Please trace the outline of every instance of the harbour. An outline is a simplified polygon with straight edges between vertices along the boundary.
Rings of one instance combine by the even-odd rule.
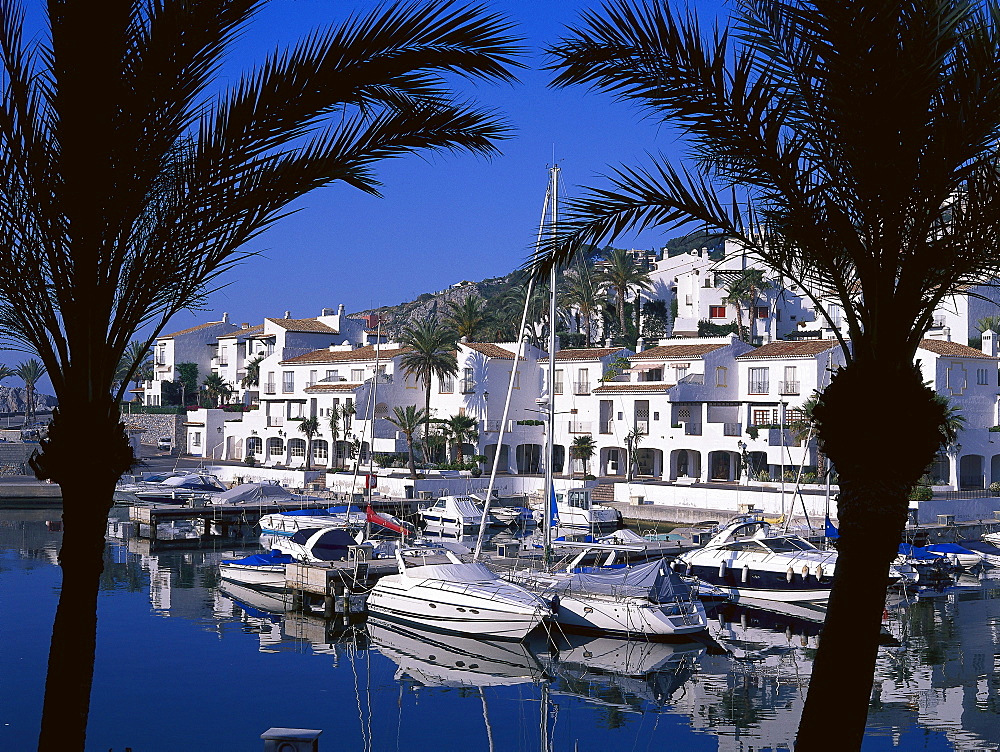
[[[174,750],[181,739],[192,749],[260,750],[260,734],[272,727],[324,729],[320,749],[575,750],[666,746],[696,750],[791,749],[821,626],[805,607],[778,610],[727,603],[710,611],[708,640],[666,643],[558,633],[550,641],[543,630],[518,644],[426,632],[396,623],[336,612],[324,617],[321,601],[301,611],[288,590],[263,596],[218,579],[218,562],[256,549],[223,547],[137,553],[132,540],[109,541],[98,610],[106,629],[100,633],[88,749]],[[865,749],[988,750],[998,745],[995,623],[1000,619],[1000,582],[988,570],[947,590],[901,596],[887,606]],[[0,743],[7,749],[28,749],[34,742],[47,636],[60,580],[54,559],[61,537],[50,510],[0,510],[0,597],[10,615],[0,667],[7,679],[0,687]],[[130,712],[140,704],[157,715]],[[206,723],[206,708],[219,721]]]

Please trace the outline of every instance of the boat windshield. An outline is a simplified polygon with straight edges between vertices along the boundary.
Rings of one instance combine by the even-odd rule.
[[[816,550],[814,546],[804,539],[796,537],[776,537],[774,538],[766,538],[759,541],[766,547],[773,552],[792,552],[806,550]]]

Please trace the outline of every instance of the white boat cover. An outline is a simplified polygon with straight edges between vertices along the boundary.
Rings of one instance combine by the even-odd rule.
[[[273,484],[251,483],[242,484],[217,495],[214,500],[216,504],[243,504],[272,501],[279,499],[293,499],[297,498],[280,486]]]
[[[445,501],[444,513],[449,516],[480,519],[483,514],[483,507],[473,499],[467,496],[446,496],[442,497]],[[439,508],[431,507],[425,511],[431,512],[432,511],[436,514],[441,511]]]
[[[435,565],[425,565],[409,568],[404,572],[408,578],[422,578],[440,580],[458,583],[496,581],[499,577],[482,563],[451,563]]]
[[[681,598],[690,598],[690,588],[662,559],[613,570],[581,572],[560,580],[553,586],[557,591],[582,592],[595,594],[644,596],[654,603],[665,603]]]

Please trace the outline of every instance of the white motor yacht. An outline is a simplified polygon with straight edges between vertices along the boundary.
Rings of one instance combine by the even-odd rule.
[[[698,579],[721,589],[734,599],[748,597],[764,600],[794,601],[828,599],[837,559],[836,550],[821,550],[798,535],[776,531],[758,515],[737,516],[724,526],[701,548],[687,551],[678,556],[674,563],[675,571]]]
[[[463,563],[449,553],[450,563],[406,567],[401,551],[396,553],[400,573],[381,578],[368,596],[368,612],[384,618],[402,621],[434,630],[471,636],[521,640],[551,614],[549,603],[522,587],[505,581],[481,563]]]

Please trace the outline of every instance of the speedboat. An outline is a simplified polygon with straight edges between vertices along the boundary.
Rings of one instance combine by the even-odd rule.
[[[759,515],[741,515],[728,522],[701,548],[687,551],[678,556],[674,563],[675,571],[698,579],[721,589],[734,599],[749,597],[762,600],[797,601],[829,599],[837,557],[836,550],[821,550],[797,534],[777,532]]]
[[[208,501],[210,497],[228,490],[216,476],[207,473],[191,472],[171,472],[173,473],[147,476],[137,483],[121,485],[116,488],[116,499],[131,501],[136,500],[145,503],[185,504],[194,501]]]
[[[464,532],[476,530],[480,527],[485,513],[484,508],[478,500],[470,496],[442,496],[437,499],[434,504],[418,511],[418,515],[426,527],[434,529],[446,529]],[[494,524],[494,519],[488,519],[489,524]]]
[[[402,552],[397,552],[398,574],[383,577],[375,585],[368,598],[368,611],[383,618],[405,622],[433,630],[478,637],[521,640],[551,614],[551,608],[542,598],[520,586],[507,582],[481,563],[464,563],[448,551],[449,563],[407,567]]]
[[[302,528],[290,536],[285,535],[265,534],[260,536],[260,544],[266,550],[289,555],[297,561],[305,563],[317,563],[347,560],[349,549],[358,545],[358,541],[344,529],[334,527]]]
[[[403,534],[414,534],[415,530],[411,524],[387,513],[376,513],[370,509],[364,512],[354,506],[342,505],[319,509],[288,510],[284,512],[262,515],[259,522],[262,534],[290,536],[302,529],[313,529],[323,527],[337,527],[354,531],[358,531],[367,523]]]
[[[554,522],[560,533],[581,529],[594,533],[609,532],[621,526],[621,514],[617,509],[592,504],[590,489],[580,488],[555,493],[555,517]],[[540,510],[536,514],[540,520],[542,513]]]
[[[283,591],[285,587],[285,566],[296,561],[291,555],[275,551],[260,553],[238,559],[222,560],[219,564],[220,578],[225,581],[262,590]]]
[[[516,569],[503,575],[507,579],[532,591],[552,604],[553,619],[567,630],[652,639],[693,634],[707,630],[707,619],[704,607],[687,583],[661,559],[623,567],[576,567],[577,563],[594,550],[620,549],[625,547],[593,544],[583,546],[579,556],[563,572],[548,572],[530,569]]]

